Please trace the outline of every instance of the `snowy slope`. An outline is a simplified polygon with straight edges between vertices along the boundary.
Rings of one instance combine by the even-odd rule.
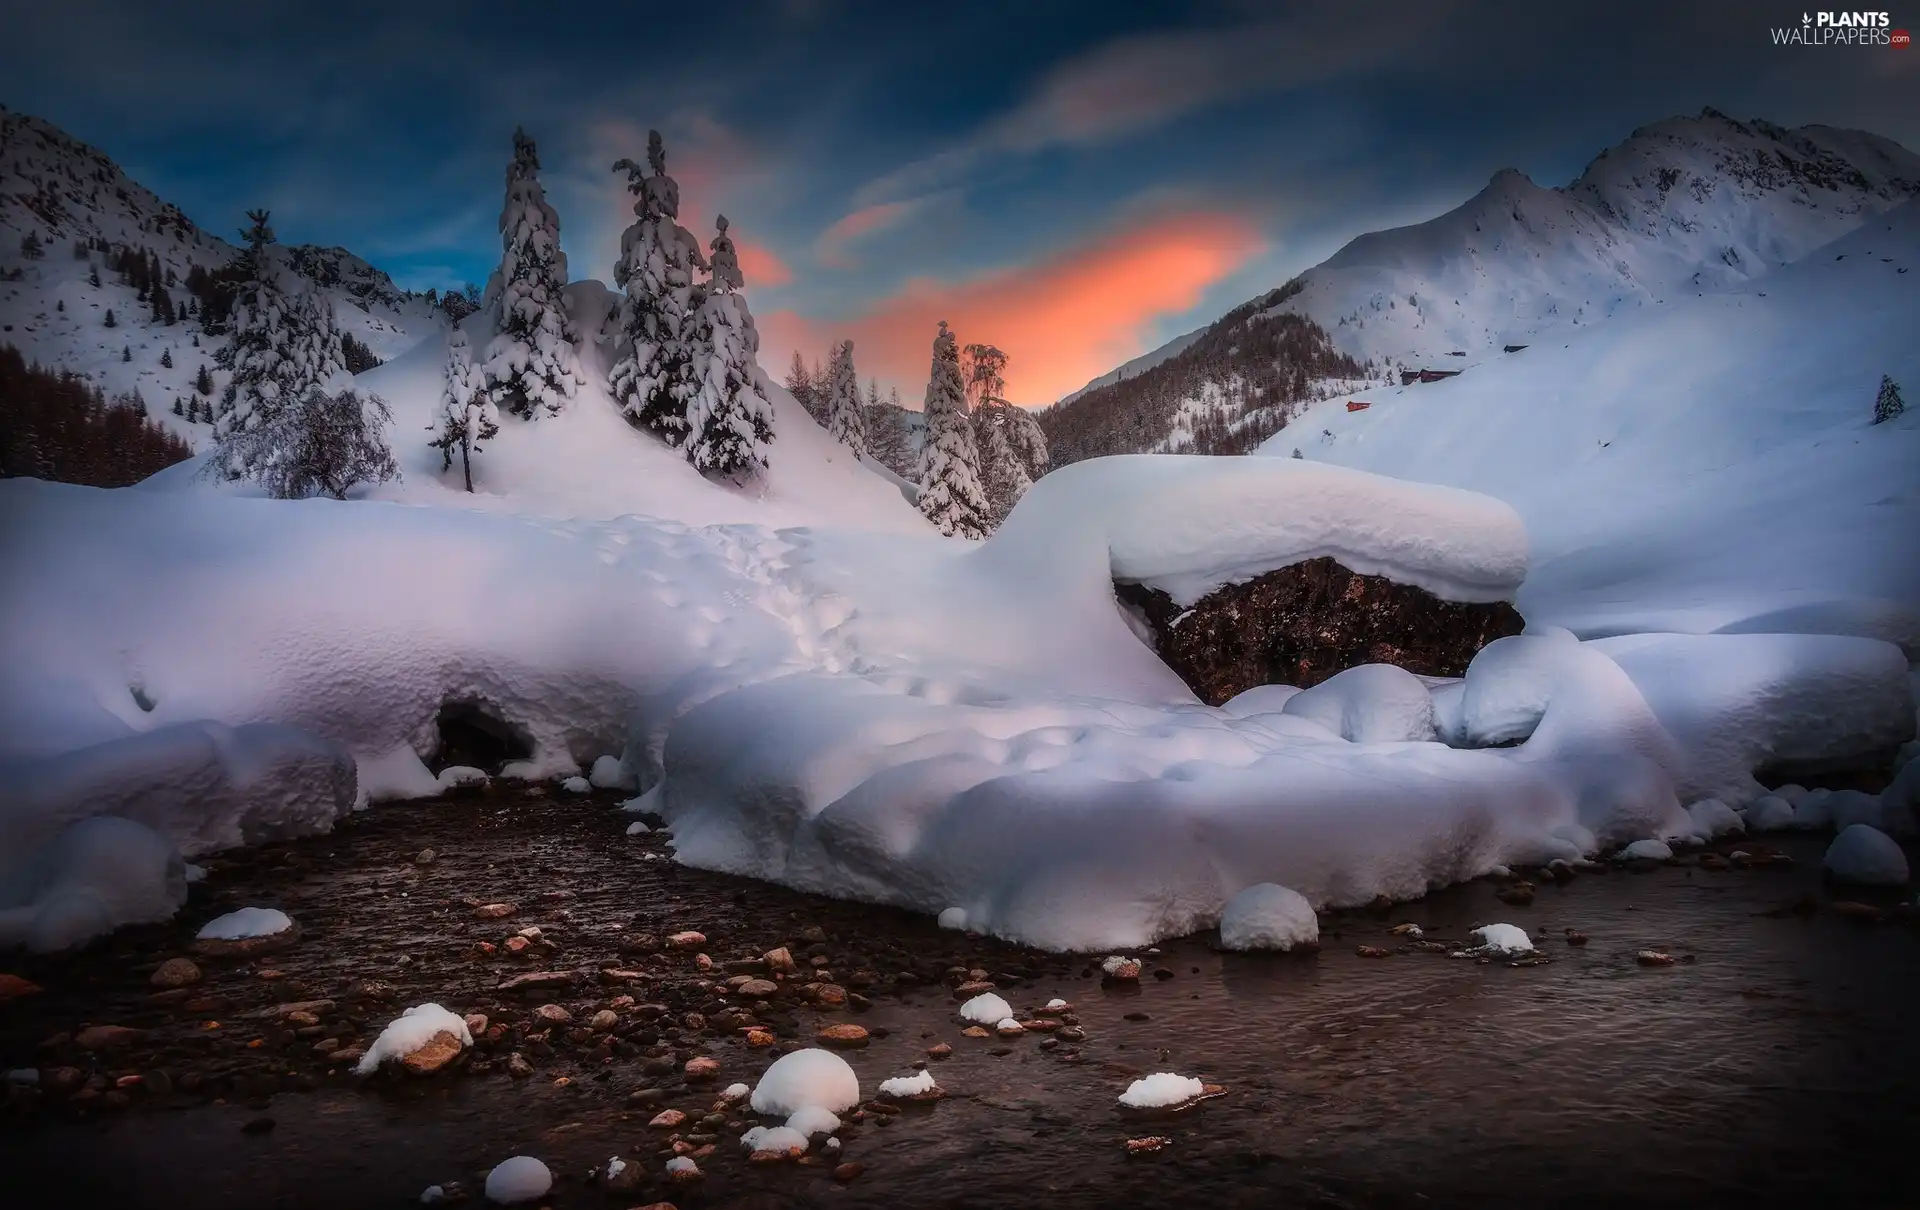
[[[1873,134],[1819,127],[1788,130],[1763,122],[1740,123],[1710,110],[1695,118],[1672,118],[1640,129],[1593,161],[1578,179],[1562,189],[1543,189],[1512,168],[1496,173],[1483,191],[1453,210],[1422,224],[1361,236],[1302,277],[1304,289],[1280,308],[1317,319],[1355,357],[1457,369],[1456,350],[1471,357],[1693,293],[1723,288],[1762,276],[1851,231],[1867,218],[1920,192],[1920,156]]]
[[[1283,457],[1299,446],[1308,458],[1489,493],[1519,508],[1534,545],[1534,567],[1519,602],[1528,617],[1594,633],[1666,629],[1701,631],[1738,626],[1874,634],[1920,649],[1920,417],[1914,409],[1888,425],[1868,424],[1880,375],[1891,374],[1912,396],[1920,376],[1920,203],[1908,202],[1795,264],[1719,293],[1680,296],[1514,354],[1497,356],[1446,382],[1372,391],[1370,409],[1353,414],[1337,403],[1316,406],[1262,450]]]
[[[1114,370],[1091,380],[1081,388],[1060,398],[1056,403],[1067,403],[1093,390],[1136,375],[1177,355],[1189,347],[1205,333],[1205,327],[1175,337],[1162,345],[1123,364]]]
[[[214,377],[216,397],[227,375],[213,366],[213,355],[226,338],[200,333],[198,322],[155,323],[147,306],[106,268],[104,252],[75,259],[75,241],[97,240],[151,251],[181,281],[195,265],[212,272],[232,262],[238,250],[126,175],[108,156],[42,120],[0,106],[0,273],[20,272],[21,280],[0,282],[0,343],[15,345],[32,361],[82,374],[111,394],[138,390],[152,415],[194,445],[205,443],[211,426],[191,424],[170,414],[173,400],[189,398],[198,368],[205,363]],[[391,358],[445,328],[439,312],[422,296],[398,289],[384,273],[344,249],[293,244],[283,254],[309,287],[322,290],[333,303],[338,325],[383,358]],[[24,258],[20,241],[31,231],[45,247],[40,259]],[[244,216],[232,215],[215,229],[238,229]],[[189,294],[177,284],[168,292],[183,307]],[[102,326],[107,310],[114,311],[117,327]],[[162,352],[171,354],[172,368],[159,365]],[[102,285],[89,284],[96,270]]]

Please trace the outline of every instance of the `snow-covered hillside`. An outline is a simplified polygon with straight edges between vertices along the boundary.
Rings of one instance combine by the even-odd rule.
[[[227,338],[204,333],[198,323],[181,316],[172,325],[159,321],[133,285],[122,284],[109,267],[109,253],[95,249],[76,257],[75,246],[103,242],[114,247],[150,250],[158,260],[172,300],[184,310],[189,297],[182,284],[194,268],[213,273],[231,264],[239,250],[125,174],[110,157],[39,118],[0,108],[0,275],[0,342],[18,347],[30,361],[84,375],[111,395],[138,390],[150,414],[194,445],[206,443],[211,428],[173,415],[172,403],[192,397],[200,366],[207,365],[216,396],[227,380],[212,358]],[[384,273],[344,249],[297,245],[283,249],[287,262],[309,287],[322,290],[333,305],[338,326],[382,358],[391,358],[445,329],[443,315],[425,296],[398,289]],[[38,258],[25,255],[21,244],[30,235],[41,245]],[[238,230],[243,217],[235,214],[213,228]],[[103,325],[108,310],[116,317],[112,329]]]
[[[1920,156],[1874,134],[1815,126],[1790,130],[1760,121],[1742,123],[1710,110],[1697,117],[1668,119],[1640,129],[1596,159],[1566,188],[1544,189],[1513,169],[1498,171],[1482,191],[1454,210],[1421,224],[1361,236],[1301,277],[1303,288],[1280,308],[1316,319],[1356,358],[1457,368],[1444,358],[1458,350],[1472,356],[1621,313],[1755,279],[1849,232],[1870,217],[1920,192]]]
[[[1920,202],[1907,202],[1793,265],[1720,292],[1674,297],[1519,352],[1469,360],[1459,378],[1369,392],[1364,412],[1334,402],[1313,407],[1262,449],[1267,454],[1305,456],[1406,478],[1465,487],[1504,499],[1522,511],[1534,544],[1536,566],[1520,599],[1529,620],[1556,622],[1584,632],[1772,626],[1882,635],[1920,652],[1920,428],[1914,410],[1888,424],[1870,425],[1877,384],[1885,373],[1913,391],[1920,369]]]

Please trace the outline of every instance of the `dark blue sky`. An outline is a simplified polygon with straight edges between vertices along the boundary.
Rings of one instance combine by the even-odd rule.
[[[9,2],[0,22],[0,98],[96,144],[204,224],[225,231],[248,205],[269,205],[283,240],[346,245],[414,287],[483,279],[495,258],[502,173],[516,122],[537,138],[575,276],[607,278],[627,214],[610,161],[642,152],[647,127],[661,128],[687,203],[681,218],[704,235],[721,208],[746,246],[749,294],[775,365],[794,342],[815,350],[842,330],[861,336],[872,368],[904,378],[926,355],[921,329],[939,312],[1014,353],[1012,394],[1038,403],[1284,279],[1364,230],[1423,219],[1460,202],[1503,165],[1559,185],[1638,124],[1712,105],[1738,116],[1865,127],[1920,147],[1920,50],[1775,48],[1767,28],[1798,23],[1802,10],[1771,3],[1513,5],[1409,1],[1360,5],[1046,3],[862,4],[817,0],[688,5],[255,3]],[[1920,8],[1892,23],[1920,28]]]

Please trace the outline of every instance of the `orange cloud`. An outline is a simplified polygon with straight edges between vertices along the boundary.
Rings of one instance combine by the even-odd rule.
[[[743,273],[750,288],[755,285],[772,287],[787,284],[792,280],[792,273],[784,261],[771,249],[763,245],[749,241],[736,239],[736,248]]]
[[[896,201],[867,206],[849,213],[827,228],[815,242],[815,255],[822,265],[837,268],[850,267],[849,246],[864,236],[897,224],[918,206],[918,201]]]
[[[1230,274],[1263,249],[1265,241],[1251,224],[1236,214],[1188,211],[1138,223],[1043,260],[955,284],[920,278],[842,323],[818,320],[779,310],[761,317],[762,362],[778,378],[796,347],[812,358],[834,340],[852,337],[860,374],[899,384],[903,401],[917,404],[925,386],[937,322],[947,319],[962,344],[975,341],[995,344],[1009,353],[1008,394],[1028,406],[1050,402],[1144,351],[1147,326],[1156,317],[1192,309],[1208,287]]]

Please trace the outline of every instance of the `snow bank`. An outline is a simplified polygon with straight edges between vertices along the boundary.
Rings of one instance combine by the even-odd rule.
[[[840,1128],[841,1122],[836,1114],[819,1105],[804,1105],[788,1117],[785,1127],[796,1132],[805,1140],[817,1135],[831,1134]]]
[[[534,1200],[546,1195],[552,1187],[552,1178],[549,1168],[541,1161],[531,1156],[515,1156],[501,1162],[489,1172],[484,1184],[485,1195],[490,1201],[500,1204],[516,1204]]]
[[[1187,1103],[1205,1094],[1205,1086],[1199,1079],[1170,1073],[1156,1073],[1134,1080],[1118,1098],[1121,1105],[1136,1109],[1164,1108]]]
[[[1702,840],[1714,840],[1723,836],[1744,833],[1747,825],[1735,810],[1717,799],[1704,799],[1687,806],[1687,813],[1693,825],[1694,835]]]
[[[1682,791],[1741,805],[1765,793],[1751,774],[1766,766],[1844,766],[1883,759],[1913,735],[1915,709],[1906,660],[1898,646],[1880,640],[1836,635],[1745,634],[1650,634],[1598,640],[1582,646],[1605,653],[1627,673],[1688,759]]]
[[[1190,605],[1213,589],[1312,558],[1330,556],[1357,573],[1381,575],[1458,602],[1510,600],[1527,573],[1528,542],[1517,513],[1489,497],[1298,460],[1170,455],[1138,455],[1087,460],[1050,472],[1025,495],[988,546],[991,557],[1038,570],[1050,566],[1067,575],[1082,575],[1092,561],[1106,577],[1161,588],[1181,605]]]
[[[1643,839],[1632,843],[1624,847],[1617,856],[1622,861],[1646,860],[1657,861],[1666,861],[1673,858],[1673,849],[1662,841],[1654,839]]]
[[[166,839],[140,823],[108,815],[97,815],[68,825],[51,842],[20,854],[0,876],[0,948],[21,945],[37,953],[68,949],[123,925],[169,920],[187,898],[186,872],[180,854]]]
[[[385,1027],[355,1067],[356,1074],[365,1075],[372,1073],[385,1061],[403,1058],[427,1045],[438,1033],[445,1032],[454,1035],[464,1048],[472,1045],[472,1036],[463,1018],[434,1003],[426,1003],[409,1008]],[[487,1195],[501,1201],[493,1194],[493,1182],[490,1176]],[[546,1191],[544,1186],[529,1196],[538,1196]]]
[[[1847,883],[1878,886],[1904,886],[1909,878],[1908,862],[1898,843],[1878,829],[1862,824],[1855,824],[1840,831],[1823,857],[1823,869],[1836,880]]]
[[[1535,948],[1526,932],[1518,927],[1510,924],[1496,923],[1473,929],[1470,935],[1478,941],[1478,950],[1495,955],[1514,955],[1532,952]]]
[[[344,749],[308,732],[263,723],[231,727],[214,722],[192,721],[158,728],[62,753],[0,765],[0,851],[22,852],[43,843],[74,821],[92,815],[117,815],[147,825],[189,856],[242,845],[327,831],[354,806],[356,787],[355,762]],[[127,709],[138,712],[129,696]]]
[[[294,923],[283,911],[270,908],[246,907],[221,915],[206,923],[196,934],[196,938],[202,940],[237,940],[276,935],[292,928]]]
[[[1288,888],[1266,883],[1248,887],[1234,895],[1223,907],[1220,923],[1221,945],[1230,950],[1273,949],[1287,952],[1297,947],[1317,945],[1319,936],[1317,918],[1312,906],[1305,898]]]
[[[792,1052],[777,1059],[762,1076],[752,1093],[750,1104],[754,1112],[787,1117],[809,1106],[837,1114],[854,1107],[860,1101],[859,1080],[846,1061],[835,1053],[817,1048],[809,1048]]]
[[[1427,685],[1415,675],[1393,665],[1369,664],[1345,670],[1317,685],[1286,698],[1281,712],[1321,724],[1349,741],[1364,743],[1430,741],[1436,738],[1435,705]]]

